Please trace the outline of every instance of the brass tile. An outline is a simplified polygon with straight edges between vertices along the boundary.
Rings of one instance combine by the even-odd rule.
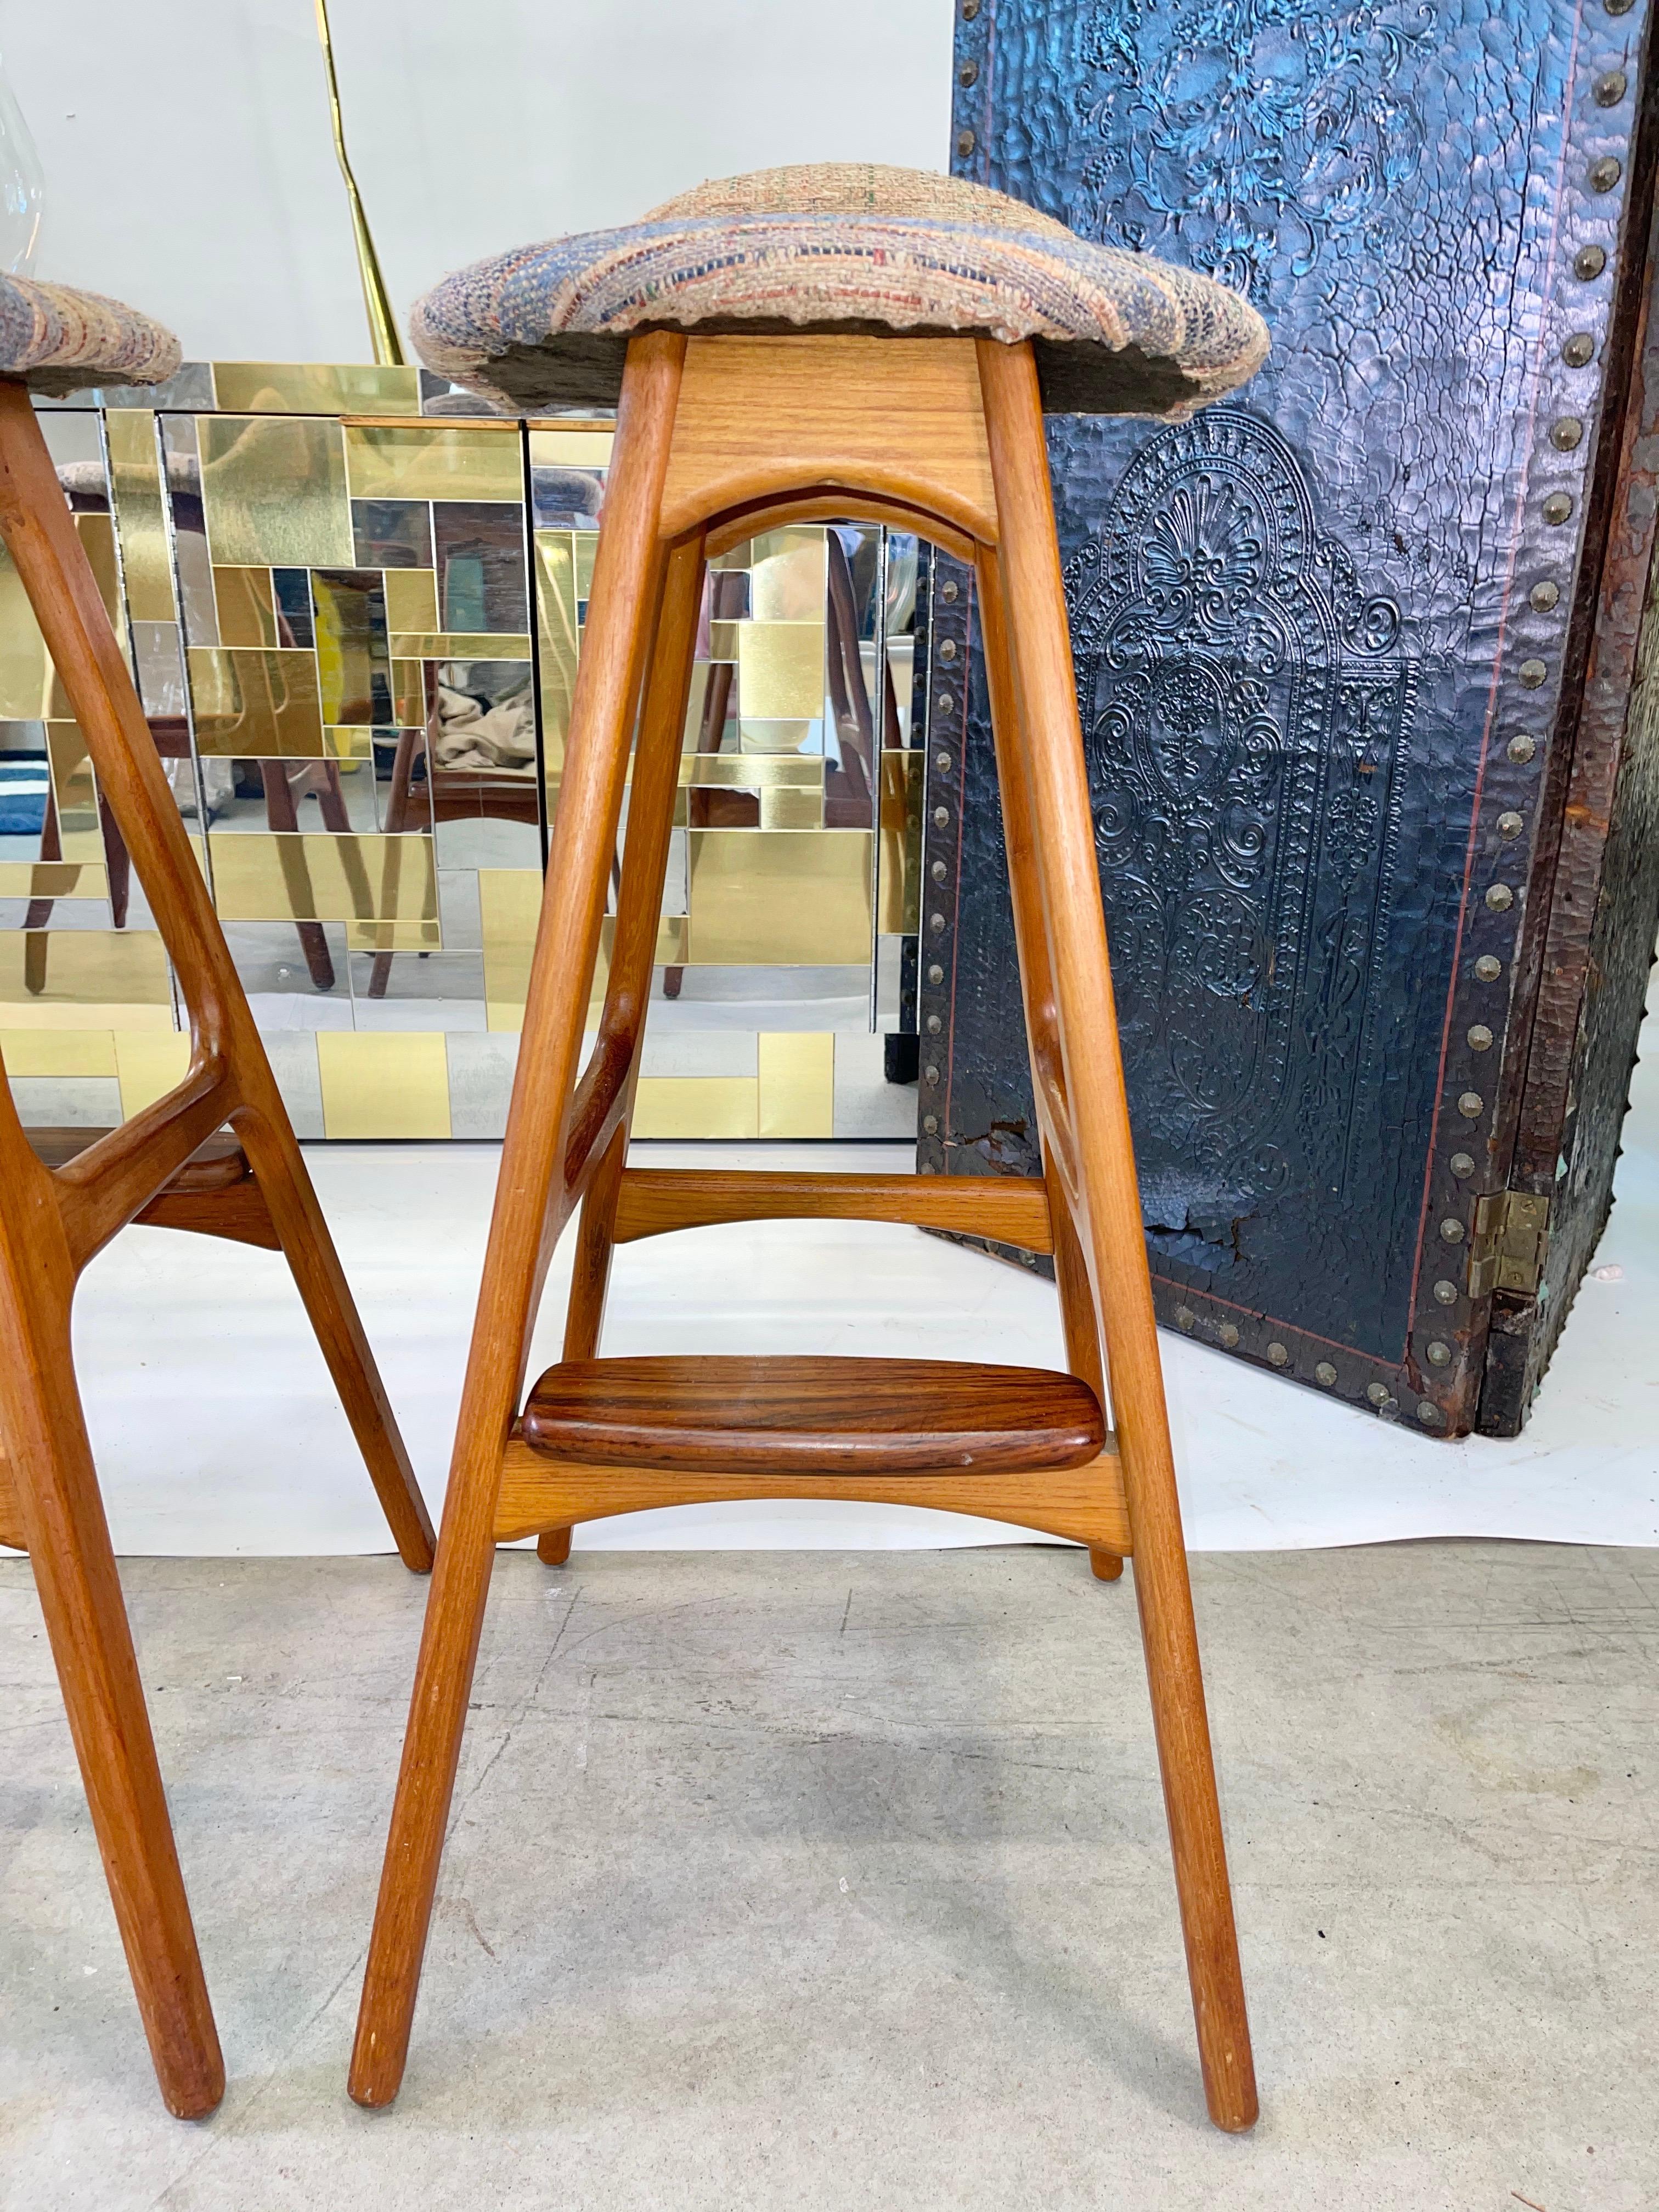
[[[216,906],[225,921],[390,921],[437,924],[433,842],[428,836],[236,830],[209,833]]]
[[[642,1078],[637,1085],[631,1134],[641,1139],[753,1139],[758,1134],[757,1085],[752,1079],[733,1077]]]
[[[105,416],[113,498],[128,611],[133,621],[171,623],[178,619],[171,552],[167,534],[155,412],[149,409],[111,409]]]
[[[198,750],[203,757],[319,757],[324,755],[323,717],[315,654],[299,649],[269,650],[234,647],[191,647],[186,654],[195,719]]]
[[[332,726],[323,728],[324,757],[338,761],[367,763],[373,759],[373,744],[376,728],[373,726]]]
[[[810,744],[816,749],[808,757],[823,758],[816,747],[821,743],[821,732],[811,721],[800,719],[758,719],[740,714],[738,726],[738,744],[742,753],[754,755],[799,755]]]
[[[428,715],[424,669],[421,660],[394,658],[392,662],[394,718],[399,727],[423,727]]]
[[[218,566],[212,572],[219,639],[222,647],[275,649],[281,644],[270,568]]]
[[[388,725],[393,711],[384,581],[380,571],[313,571],[311,584],[322,718],[327,725]]]
[[[919,929],[923,801],[923,757],[920,751],[888,749],[881,752],[881,769],[878,929],[882,933],[913,933]]]
[[[821,801],[824,786],[825,763],[823,755],[781,754],[686,754],[681,763],[679,781],[683,787],[734,788],[762,791],[786,789],[816,793]]]
[[[212,364],[218,404],[226,412],[335,416],[354,413],[419,415],[419,371],[413,367],[227,362]]]
[[[540,702],[545,762],[550,784],[555,787],[562,768],[565,742],[575,684],[580,644],[578,614],[580,587],[577,539],[583,534],[569,530],[543,530],[532,534],[540,660]]]
[[[337,422],[293,416],[224,415],[197,417],[205,530],[215,565],[349,568],[356,558],[342,429]]]
[[[579,427],[568,429],[558,428],[532,428],[529,433],[530,459],[532,465],[559,465],[578,468],[607,468],[610,465],[614,441],[613,430]]]
[[[750,613],[757,621],[815,622],[823,628],[827,593],[827,535],[823,526],[791,526],[763,534],[751,542],[749,566],[750,569]]]
[[[357,499],[387,498],[499,501],[523,505],[525,499],[523,459],[517,422],[505,420],[499,428],[440,427],[425,421],[405,428],[347,426],[343,435],[352,495]]]
[[[505,633],[393,633],[389,639],[392,654],[398,659],[528,661],[532,658],[528,634]]]
[[[182,1080],[189,1067],[191,1042],[188,1033],[117,1030],[112,1036],[117,1073],[119,1079],[122,1115],[125,1120],[167,1094]]]
[[[155,1008],[172,1022],[172,993],[167,963],[160,937],[154,930],[58,930],[0,932],[0,1027],[34,1027],[46,1014],[46,1026],[113,1027],[107,1009]],[[59,1020],[51,1009],[72,1012],[73,1019]],[[148,1016],[131,1026],[151,1027]]]
[[[8,1076],[47,1078],[113,1077],[117,1072],[113,1033],[108,1029],[63,1028],[0,1030],[0,1060]]]
[[[797,1032],[763,1033],[758,1036],[758,1135],[762,1138],[828,1138],[834,1134],[834,1086],[835,1038],[832,1033]]]
[[[447,1139],[451,1133],[447,1046],[443,1032],[351,1031],[326,1030],[317,1032],[317,1048],[325,1137],[331,1139]]]
[[[105,852],[95,777],[84,736],[73,720],[51,720],[46,724],[46,739],[52,783],[58,817],[61,856],[66,862],[103,862]]]
[[[442,939],[436,917],[348,921],[346,927],[348,950],[372,952],[395,951],[434,951],[441,948]]]
[[[488,1027],[492,1030],[519,1030],[522,1024],[522,1011],[526,999],[532,953],[540,908],[544,878],[540,868],[480,869],[477,877]]]
[[[760,799],[760,827],[762,830],[821,830],[823,826],[823,792],[821,785],[816,789],[777,785],[762,789]]]
[[[688,831],[690,960],[699,965],[823,965],[866,962],[872,957],[872,835],[854,830],[692,830]]]
[[[435,573],[428,568],[390,569],[385,572],[385,596],[388,631],[394,633],[437,632],[439,626]]]
[[[0,897],[27,899],[106,899],[109,895],[106,866],[101,862],[0,862]]]
[[[736,633],[738,704],[743,719],[811,719],[822,716],[824,702],[825,627],[821,610],[815,620],[750,620],[730,625]]]

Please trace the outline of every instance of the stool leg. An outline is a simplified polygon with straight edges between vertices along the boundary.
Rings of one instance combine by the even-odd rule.
[[[1103,1337],[1136,1564],[1135,1583],[1208,2108],[1217,2126],[1233,2131],[1251,2126],[1259,2109],[1162,1381],[1117,1036],[1036,370],[1030,347],[977,342],[1018,717],[1009,749],[1021,756],[1030,797],[1035,848],[1021,870],[1038,888],[1055,994],[1052,1009],[1036,1008],[1033,1023],[1052,1021],[1056,1048],[1038,1075],[1039,1109],[1052,1127],[1059,1169],[1068,1185]]]
[[[7,1442],[22,1527],[123,1946],[163,2100],[175,2117],[200,2119],[215,2109],[224,2093],[224,2069],[175,1846],[121,1589],[74,1376],[69,1318],[73,1273],[47,1177],[33,1161],[14,1118],[0,1135],[0,1366],[7,1375]]]
[[[551,1251],[571,1208],[565,1164],[576,1072],[627,771],[629,744],[663,588],[658,531],[685,339],[661,331],[630,342],[593,582],[490,1236],[358,2021],[349,2088],[362,2106],[389,2104],[402,2078],[487,1596],[503,1455],[523,1382],[530,1334]]]

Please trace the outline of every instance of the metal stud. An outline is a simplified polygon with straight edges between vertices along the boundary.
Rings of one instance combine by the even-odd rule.
[[[946,864],[943,860],[936,859],[931,864],[930,873],[933,880],[941,883],[945,881],[947,874]],[[934,918],[942,927],[942,917]]]
[[[1316,1364],[1315,1372],[1317,1381],[1322,1385],[1328,1388],[1334,1384],[1337,1379],[1337,1370],[1334,1364],[1327,1361],[1322,1361]]]
[[[947,808],[942,805],[934,810],[933,819],[936,828],[943,829],[947,826],[950,821],[950,815]]]
[[[943,983],[944,978],[944,971],[942,966],[936,962],[930,963],[927,972],[929,984],[936,987]]]
[[[1419,1401],[1416,1410],[1419,1419],[1426,1426],[1435,1426],[1439,1425],[1442,1418],[1439,1408],[1425,1399]]]
[[[1519,681],[1524,689],[1539,689],[1545,682],[1548,672],[1547,664],[1540,659],[1530,659],[1522,662],[1518,670]]]
[[[1288,1364],[1290,1356],[1287,1347],[1282,1342],[1272,1341],[1267,1347],[1268,1359],[1274,1366],[1282,1367]]]
[[[1598,159],[1592,166],[1589,173],[1589,182],[1592,190],[1599,193],[1605,193],[1613,189],[1620,180],[1622,173],[1621,162],[1615,157],[1609,155]]]
[[[1576,449],[1582,441],[1584,425],[1580,418],[1567,416],[1558,420],[1553,424],[1549,434],[1551,441],[1557,450],[1567,452]]]
[[[1573,511],[1573,501],[1569,495],[1559,491],[1550,495],[1543,502],[1542,512],[1545,520],[1554,526],[1567,522]]]
[[[1523,817],[1518,811],[1508,811],[1498,816],[1497,825],[1500,836],[1507,839],[1515,837],[1522,833],[1525,825]]]
[[[933,1134],[937,1133],[939,1127],[938,1116],[931,1114],[923,1117],[922,1127],[927,1134]]]
[[[945,927],[945,920],[943,915],[936,912],[929,915],[929,929],[934,934],[941,934]]]
[[[1473,1157],[1466,1152],[1458,1152],[1452,1155],[1449,1162],[1449,1172],[1460,1180],[1466,1179],[1474,1172],[1475,1163]]]
[[[1502,975],[1502,963],[1494,956],[1488,954],[1480,956],[1474,963],[1474,971],[1478,979],[1485,982],[1496,981]]]
[[[972,155],[975,149],[975,133],[970,130],[965,129],[958,132],[956,142],[956,149],[958,157],[965,159]]]
[[[1592,333],[1581,331],[1570,335],[1562,349],[1562,360],[1567,367],[1576,368],[1584,367],[1594,359],[1595,342]]]
[[[1457,1111],[1465,1118],[1472,1120],[1479,1118],[1484,1109],[1484,1101],[1480,1094],[1468,1091],[1461,1094],[1457,1102]]]
[[[1237,1326],[1231,1323],[1224,1323],[1218,1330],[1218,1339],[1223,1346],[1231,1349],[1237,1346],[1240,1340],[1240,1333]]]
[[[941,586],[940,596],[946,604],[952,603],[958,598],[959,586],[954,579],[947,579]]]
[[[1459,1295],[1457,1285],[1449,1279],[1440,1279],[1433,1285],[1433,1294],[1437,1302],[1445,1306],[1455,1304]]]
[[[1511,738],[1506,749],[1509,759],[1517,764],[1527,764],[1535,757],[1536,741],[1533,735],[1522,733]]]
[[[956,659],[957,648],[955,641],[947,636],[941,642],[939,648],[939,658],[947,663]]]
[[[939,1067],[935,1065],[930,1064],[924,1070],[925,1079],[930,1086],[939,1085],[940,1073]]]
[[[1495,912],[1507,911],[1514,903],[1514,893],[1510,887],[1503,884],[1494,884],[1488,887],[1485,895],[1486,908]]]
[[[1594,99],[1598,106],[1607,109],[1619,105],[1625,97],[1628,88],[1628,82],[1624,70],[1613,69],[1596,80],[1594,88]]]
[[[1559,586],[1552,580],[1546,580],[1534,586],[1529,595],[1531,605],[1534,611],[1542,613],[1550,611],[1558,605],[1560,595]]]
[[[1573,266],[1576,276],[1582,281],[1591,281],[1600,276],[1605,269],[1607,261],[1606,249],[1598,245],[1590,245],[1581,248],[1574,257]]]
[[[1439,1366],[1444,1366],[1449,1364],[1451,1358],[1450,1347],[1443,1340],[1433,1340],[1426,1347],[1426,1356],[1431,1364]]]
[[[925,1025],[929,1035],[939,1035],[942,1030],[942,1021],[938,1014],[929,1014]]]
[[[1465,1223],[1455,1217],[1447,1217],[1442,1220],[1439,1225],[1439,1233],[1443,1240],[1449,1243],[1458,1243],[1464,1240],[1466,1233]]]
[[[953,693],[947,690],[936,695],[935,704],[936,711],[945,715],[948,715],[954,712],[956,702]]]
[[[1373,1404],[1380,1407],[1387,1401],[1390,1395],[1388,1386],[1381,1382],[1372,1382],[1367,1388],[1367,1397]]]
[[[1494,1040],[1492,1030],[1486,1024],[1477,1024],[1470,1027],[1467,1034],[1467,1040],[1469,1046],[1474,1051],[1485,1051],[1491,1048]]]
[[[975,61],[969,59],[964,62],[958,71],[958,82],[964,88],[969,87],[975,83],[978,76],[978,65]]]
[[[1176,1308],[1175,1316],[1177,1325],[1184,1331],[1190,1331],[1195,1324],[1197,1315],[1189,1308],[1183,1305]]]
[[[1605,0],[1607,12],[1612,16],[1620,16],[1628,12],[1633,4],[1633,0]]]
[[[964,21],[973,21],[980,13],[981,0],[962,0],[962,17]]]

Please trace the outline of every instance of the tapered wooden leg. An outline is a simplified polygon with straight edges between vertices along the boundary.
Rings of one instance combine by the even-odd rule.
[[[1050,1118],[1110,1363],[1109,1384],[1134,1548],[1135,1583],[1206,2096],[1212,2119],[1229,2131],[1249,2127],[1259,2109],[1164,1401],[1118,1042],[1036,370],[1030,347],[977,342],[1000,538],[1000,563],[1019,715],[1016,742],[1024,764],[1036,837],[1027,872],[1039,891],[1055,998],[1052,1015],[1058,1049],[1046,1098],[1039,1080],[1039,1109]]]
[[[272,1082],[264,1111],[251,1110],[233,1118],[401,1558],[410,1571],[425,1573],[434,1565],[434,1531],[375,1361],[300,1151]]]
[[[663,331],[632,340],[627,357],[615,445],[512,1101],[453,1457],[361,2005],[349,2087],[360,2105],[386,2105],[401,2082],[487,1595],[502,1460],[522,1383],[532,1325],[550,1253],[570,1209],[563,1169],[575,1078],[627,770],[629,741],[655,628],[663,567],[657,536],[685,340]]]
[[[0,1146],[0,1372],[5,1373],[7,1446],[21,1519],[127,1964],[164,2102],[178,2118],[200,2118],[215,2109],[223,2094],[225,2073],[173,1839],[145,1703],[74,1376],[69,1319],[74,1271],[46,1173],[25,1160],[26,1147],[13,1115]]]

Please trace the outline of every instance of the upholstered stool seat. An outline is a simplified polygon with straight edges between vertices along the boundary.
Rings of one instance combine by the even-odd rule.
[[[0,377],[20,381],[43,396],[60,397],[100,383],[150,385],[167,380],[179,367],[180,348],[174,334],[154,320],[112,298],[53,283],[0,274]]]
[[[433,369],[514,407],[615,404],[629,336],[647,329],[978,336],[1033,343],[1045,406],[1052,411],[1152,413],[1178,419],[1245,382],[1265,360],[1268,337],[1258,314],[1237,295],[1198,273],[1083,240],[1055,221],[1004,195],[957,179],[877,165],[835,164],[775,169],[704,185],[658,207],[636,224],[531,245],[480,263],[444,281],[416,306],[411,323],[417,349]]]

